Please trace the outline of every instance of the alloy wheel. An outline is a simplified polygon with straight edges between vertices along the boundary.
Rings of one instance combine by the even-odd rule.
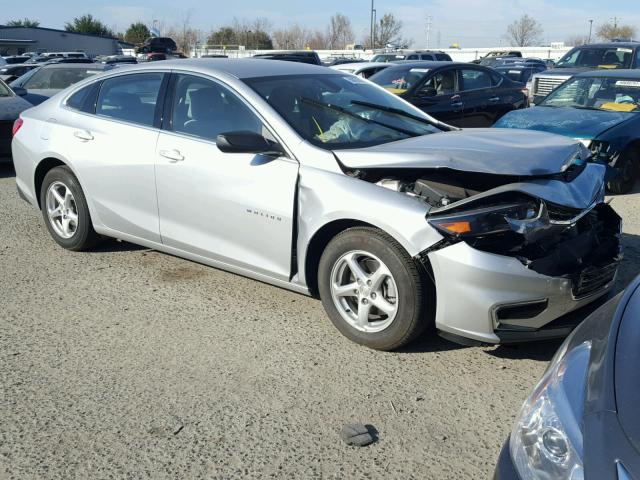
[[[71,238],[76,233],[78,226],[78,211],[74,196],[69,188],[63,183],[59,181],[55,181],[48,187],[46,195],[46,209],[48,218],[51,225],[56,234],[65,239]]]

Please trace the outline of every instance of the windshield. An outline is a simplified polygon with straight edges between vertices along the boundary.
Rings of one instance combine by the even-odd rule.
[[[404,60],[406,57],[406,55],[400,54],[380,54],[375,56],[370,60],[373,62],[390,62],[400,60]]]
[[[394,67],[385,69],[370,78],[370,80],[386,89],[392,93],[399,94],[405,93],[421,82],[424,76],[428,73],[429,69],[425,68],[406,66],[408,67]]]
[[[640,108],[640,80],[636,79],[605,78],[589,77],[582,78],[578,77],[570,80],[559,87],[540,103],[540,106],[586,108],[591,109],[622,112],[638,112]]]
[[[1,79],[0,81],[0,97],[3,97],[12,96],[12,95],[9,89],[6,85]]]
[[[351,75],[335,74],[324,74],[320,75],[293,75],[245,79],[244,81],[274,108],[292,128],[306,140],[324,149],[356,148],[375,145],[440,131],[432,125],[432,119],[398,98],[379,89],[361,78]]]
[[[581,67],[590,68],[627,69],[631,67],[633,52],[632,48],[606,47],[580,47],[570,51],[556,63],[556,68],[579,68]]]
[[[102,70],[95,70],[84,68],[44,68],[38,70],[34,75],[25,82],[22,86],[27,89],[50,89],[61,90],[90,76],[100,73]]]

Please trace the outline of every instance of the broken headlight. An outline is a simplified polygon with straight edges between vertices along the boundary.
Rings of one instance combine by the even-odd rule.
[[[428,222],[442,234],[466,237],[473,237],[506,232],[512,230],[511,220],[529,220],[538,217],[540,207],[535,201],[485,207],[447,215],[430,217]]]

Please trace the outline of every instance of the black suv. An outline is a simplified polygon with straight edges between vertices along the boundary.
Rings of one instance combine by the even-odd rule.
[[[417,50],[413,51],[403,51],[382,53],[374,55],[371,61],[374,62],[390,62],[407,60],[410,61],[424,60],[429,61],[452,61],[451,57],[448,54],[441,51],[421,50]]]
[[[577,73],[599,69],[634,69],[640,67],[638,56],[640,49],[640,42],[609,42],[611,43],[592,44],[575,47],[566,54],[555,64],[555,68],[533,76],[532,80],[531,91],[533,98],[533,103],[538,103],[556,88]]]

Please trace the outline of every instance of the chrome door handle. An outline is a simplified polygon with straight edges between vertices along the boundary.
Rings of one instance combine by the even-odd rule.
[[[173,149],[171,150],[160,150],[159,153],[162,157],[169,159],[171,163],[175,163],[181,161],[183,161],[185,157],[177,150]]]
[[[86,130],[78,130],[74,132],[74,136],[79,139],[83,141],[89,141],[94,139],[93,135],[88,131]]]

